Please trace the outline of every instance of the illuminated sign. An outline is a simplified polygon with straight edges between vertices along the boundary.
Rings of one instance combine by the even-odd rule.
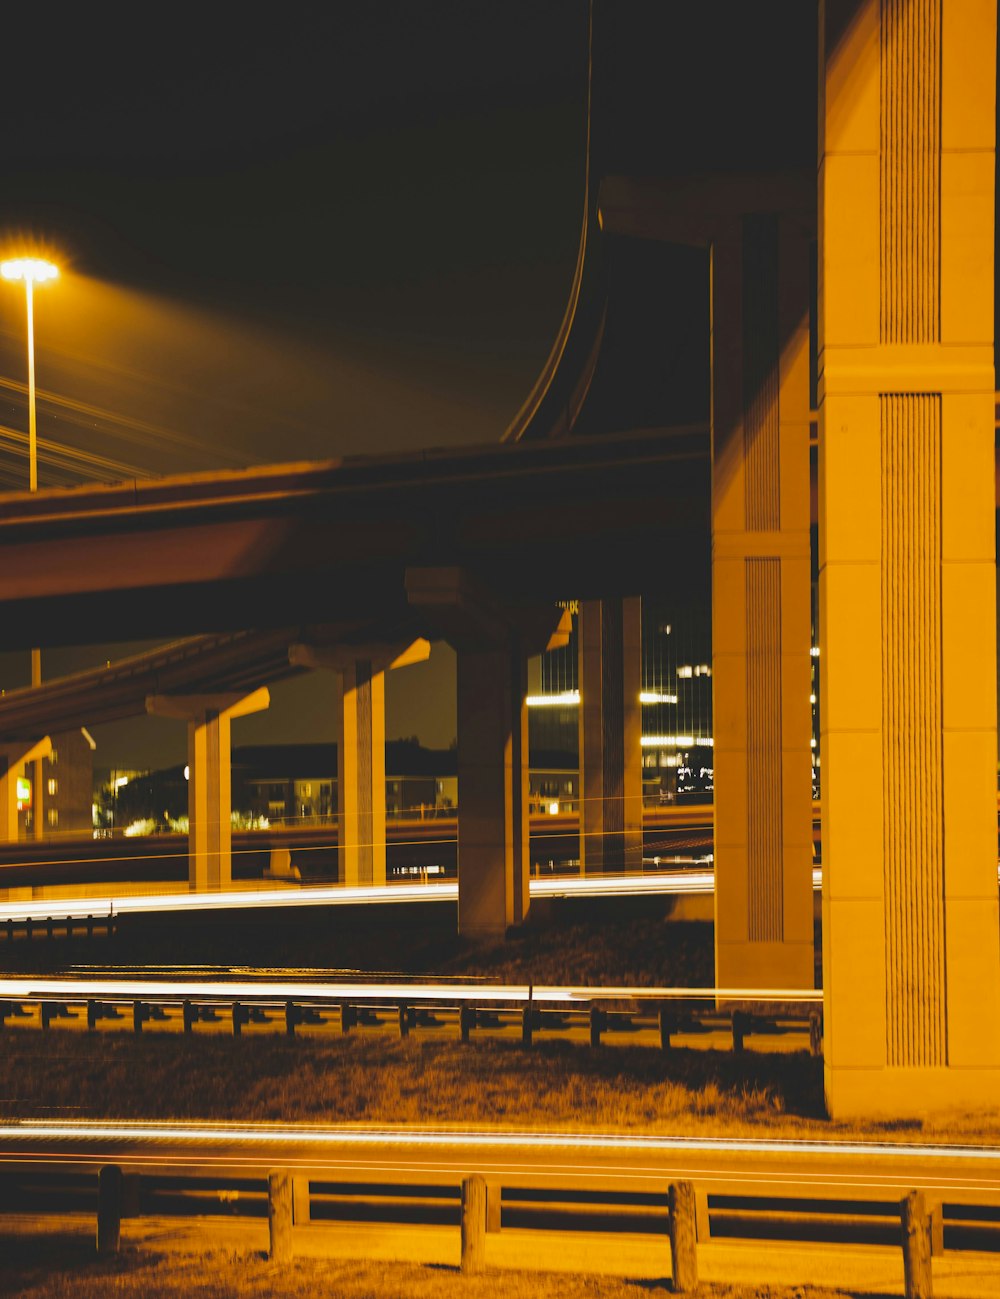
[[[16,784],[16,792],[17,808],[19,811],[32,806],[32,786],[30,780],[24,777],[17,777]]]

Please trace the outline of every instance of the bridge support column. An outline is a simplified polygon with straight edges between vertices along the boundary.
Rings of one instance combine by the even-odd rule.
[[[527,657],[515,638],[495,649],[459,650],[457,657],[459,930],[463,936],[486,941],[503,939],[507,927],[522,923],[528,912],[530,867],[528,797]]]
[[[386,884],[385,716],[384,711],[384,672],[373,668],[372,659],[354,659],[338,675],[337,738],[338,768],[338,876],[341,883],[349,885]]]
[[[712,247],[712,544],[716,986],[810,988],[814,987],[810,674],[810,552],[808,234],[801,218],[776,212],[730,218],[719,226]]]
[[[147,713],[186,721],[188,725],[188,744],[189,886],[192,891],[217,891],[229,888],[232,882],[231,842],[231,719],[269,707],[269,692],[265,686],[248,695],[226,694],[146,697]]]
[[[500,600],[463,569],[408,569],[405,584],[410,604],[423,610],[457,651],[459,932],[477,942],[502,940],[508,927],[522,922],[528,914],[530,861],[528,774],[527,665],[529,655],[568,644],[571,625],[570,612],[549,605],[513,606]]]
[[[642,860],[641,675],[641,600],[636,597],[580,602],[578,645],[580,694],[579,737],[581,780],[580,850],[582,873],[593,874],[618,871],[641,872]]]
[[[996,662],[993,330],[996,0],[827,0],[821,11],[820,316],[820,620],[824,845],[823,925],[825,1094],[831,1115],[922,1116],[937,1109],[995,1104],[1000,1087],[1000,955],[996,823]]]
[[[17,779],[26,764],[33,764],[40,771],[42,759],[51,756],[52,747],[50,736],[35,742],[7,742],[0,749],[0,842],[17,843],[19,836],[19,827],[17,805]]]
[[[431,646],[424,637],[398,644],[371,644],[364,646],[316,646],[297,644],[289,647],[290,662],[311,669],[329,668],[337,671],[338,833],[338,881],[349,886],[386,884],[386,816],[384,671],[427,660]]]

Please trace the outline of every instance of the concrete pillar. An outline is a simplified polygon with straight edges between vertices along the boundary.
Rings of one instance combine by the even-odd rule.
[[[230,888],[232,881],[231,850],[231,719],[268,708],[269,694],[265,686],[249,695],[225,694],[146,697],[147,713],[188,721],[188,742],[189,885],[192,891],[216,891]]]
[[[595,874],[618,871],[642,872],[641,675],[641,600],[634,597],[581,602],[578,632],[579,681],[580,685],[579,742],[581,781],[580,853],[582,873]]]
[[[337,730],[338,773],[338,879],[349,886],[386,884],[386,820],[384,672],[427,660],[431,643],[422,637],[395,644],[374,643],[363,646],[322,646],[294,644],[289,648],[289,662],[312,670],[331,669],[338,673]]]
[[[996,0],[826,0],[820,15],[820,604],[824,854],[823,925],[825,1086],[828,1109],[835,1118],[877,1114],[920,1117],[939,1109],[993,1104],[1000,1088],[1000,917],[998,913],[996,799],[996,664],[993,326]]]
[[[461,935],[483,940],[502,940],[507,927],[521,923],[527,914],[529,898],[528,739],[526,656],[515,636],[497,649],[459,649],[457,656],[459,926]]]
[[[14,843],[18,842],[19,828],[17,806],[17,778],[26,765],[36,763],[40,767],[42,759],[51,755],[52,748],[50,736],[36,742],[26,741],[7,741],[0,748],[0,842]]]
[[[384,672],[373,669],[371,659],[353,659],[338,675],[337,741],[338,751],[338,877],[341,883],[351,885],[386,884],[385,749]]]
[[[761,213],[721,222],[712,245],[712,543],[716,985],[720,987],[814,987],[810,677],[809,269],[807,232],[800,217]]]

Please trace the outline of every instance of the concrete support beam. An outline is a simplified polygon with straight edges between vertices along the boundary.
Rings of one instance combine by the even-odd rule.
[[[810,681],[809,266],[809,231],[801,217],[764,212],[719,222],[712,246],[713,725],[715,750],[715,903],[716,986],[811,988],[814,984]]]
[[[827,1106],[836,1119],[877,1114],[923,1117],[936,1110],[994,1105],[1000,1090],[1000,917],[998,913],[996,821],[996,613],[993,343],[996,1],[989,0],[827,0],[820,9],[820,658],[822,699],[824,1055]]]
[[[508,927],[522,922],[527,915],[529,900],[528,738],[527,725],[527,664],[529,656],[568,643],[571,621],[569,613],[553,606],[503,607],[463,569],[428,569],[407,571],[406,584],[410,604],[419,607],[457,651],[459,928],[462,935],[482,942],[502,939]]]
[[[508,926],[521,924],[528,913],[530,861],[529,853],[527,689],[526,655],[515,639],[499,649],[459,649],[457,657],[459,930],[464,936],[487,941],[502,939]]]
[[[51,757],[52,747],[50,736],[37,741],[7,741],[0,748],[0,842],[16,843],[19,835],[17,804],[17,779],[26,764],[35,764],[40,770],[42,758]]]
[[[641,601],[637,597],[580,602],[578,645],[580,694],[579,741],[581,776],[581,869],[583,873],[641,872],[642,860],[641,673]]]
[[[291,663],[312,669],[328,668],[337,671],[338,831],[338,879],[346,885],[385,885],[386,879],[385,705],[384,698],[384,672],[426,660],[430,652],[430,641],[420,638],[397,644],[382,643],[328,647],[294,645],[288,650]]]
[[[246,696],[234,693],[148,696],[146,700],[147,713],[187,721],[188,727],[189,888],[196,892],[225,890],[232,884],[231,841],[231,720],[267,708],[270,702],[268,688],[263,687]]]

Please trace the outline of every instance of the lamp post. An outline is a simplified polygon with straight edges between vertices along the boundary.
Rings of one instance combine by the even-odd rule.
[[[24,282],[26,298],[28,382],[29,444],[29,491],[37,491],[37,449],[34,350],[34,287],[36,283],[44,283],[58,277],[58,268],[50,262],[35,258],[18,258],[0,262],[0,276],[7,280]],[[32,809],[35,839],[43,838],[42,811],[42,759],[37,759],[34,764]],[[34,648],[31,652],[31,685],[41,685],[41,664],[40,649]]]

